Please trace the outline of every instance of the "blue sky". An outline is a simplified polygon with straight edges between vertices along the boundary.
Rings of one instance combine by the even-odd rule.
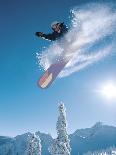
[[[92,1],[62,0],[62,2],[50,0],[47,1],[43,0],[42,1],[36,0],[28,2],[27,0],[23,1],[5,0],[0,2],[0,64],[0,121],[1,125],[0,130],[0,135],[14,136],[28,131],[33,132],[39,130],[43,132],[51,133],[52,135],[56,135],[55,127],[57,119],[58,112],[57,108],[60,101],[64,102],[67,109],[68,129],[70,133],[74,131],[78,128],[91,127],[96,121],[101,121],[107,124],[116,126],[116,115],[115,111],[116,107],[116,100],[108,100],[100,94],[94,91],[102,84],[108,81],[112,81],[116,83],[116,54],[114,53],[107,57],[103,59],[103,60],[67,77],[61,79],[57,79],[50,88],[43,90],[37,87],[37,79],[41,76],[43,72],[38,69],[36,57],[36,52],[40,52],[43,46],[49,46],[50,42],[45,41],[38,38],[33,34],[37,31],[49,32],[51,31],[50,26],[51,22],[55,20],[63,21],[68,24],[68,20],[69,14],[70,9],[83,3],[84,4]]]

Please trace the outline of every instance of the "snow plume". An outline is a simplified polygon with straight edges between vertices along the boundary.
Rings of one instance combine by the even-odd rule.
[[[97,62],[102,59],[106,56],[113,52],[115,44],[115,40],[116,32],[115,34],[116,22],[116,10],[114,5],[110,3],[111,4],[109,4],[90,3],[83,6],[74,8],[70,11],[71,15],[70,20],[71,20],[70,29],[68,33],[60,40],[57,41],[53,43],[47,48],[42,51],[41,55],[37,55],[38,61],[40,66],[46,70],[48,67],[59,59],[59,57],[63,57],[65,59],[69,59],[70,61],[69,62],[59,76],[60,78],[63,77],[71,75],[71,74],[80,70],[95,62]]]

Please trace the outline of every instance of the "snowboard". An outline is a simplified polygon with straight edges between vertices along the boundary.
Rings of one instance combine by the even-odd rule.
[[[38,81],[37,83],[39,84],[37,85],[44,89],[45,88],[47,88],[51,85],[58,75],[69,61],[70,60],[63,60],[65,59],[61,60],[63,59],[60,60],[57,62],[53,64],[49,67]]]

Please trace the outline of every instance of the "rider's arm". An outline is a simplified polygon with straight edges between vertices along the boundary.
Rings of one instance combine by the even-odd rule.
[[[54,34],[54,33],[49,34],[45,34],[41,32],[36,32],[36,34],[37,36],[42,38],[45,39],[52,41],[56,40],[57,39],[55,35]]]

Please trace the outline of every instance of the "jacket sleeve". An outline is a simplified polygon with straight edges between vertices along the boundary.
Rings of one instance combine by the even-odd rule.
[[[55,41],[57,39],[55,35],[53,34],[55,33],[50,33],[52,34],[44,34],[43,33],[42,38],[52,41]]]
[[[56,40],[57,37],[56,36],[54,33],[54,32],[49,34],[45,34],[41,32],[36,32],[35,35],[44,39],[52,41]]]

